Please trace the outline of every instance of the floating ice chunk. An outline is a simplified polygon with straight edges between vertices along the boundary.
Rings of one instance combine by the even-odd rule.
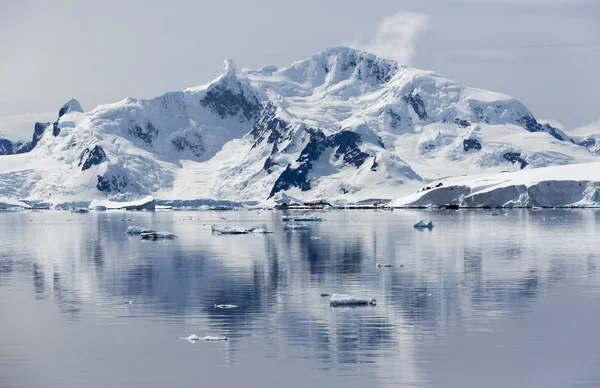
[[[322,218],[319,217],[313,214],[307,214],[303,215],[288,215],[282,216],[282,221],[322,221]]]
[[[130,300],[126,301],[125,300],[124,304],[134,304],[134,301]]]
[[[82,214],[85,213],[89,213],[89,210],[84,208],[77,208],[79,209],[74,209],[70,211],[73,213],[78,213]]]
[[[107,207],[103,205],[98,205],[94,207],[94,210],[97,211],[106,211],[107,209]]]
[[[175,239],[176,235],[172,233],[168,232],[159,232],[153,231],[151,232],[144,232],[140,234],[141,238],[147,240],[168,239]]]
[[[230,227],[224,226],[212,225],[211,228],[212,231],[215,232],[222,234],[246,234],[250,232],[249,230],[244,228],[238,227]]]
[[[208,342],[221,341],[227,341],[228,339],[227,337],[223,336],[205,336],[203,339],[203,340]]]
[[[253,233],[268,233],[266,224],[258,224],[249,227],[248,230]]]
[[[127,229],[126,233],[130,235],[138,235],[144,233],[153,233],[157,231],[151,229],[137,226],[129,226]]]
[[[376,266],[378,268],[390,268],[397,267],[402,268],[404,267],[403,264],[397,265],[397,266],[393,264],[387,264],[377,263]]]
[[[339,306],[352,306],[369,305],[374,306],[377,302],[375,298],[369,299],[353,297],[348,295],[340,294],[333,294],[330,299],[330,306],[334,307]]]
[[[214,307],[214,308],[225,309],[230,309],[237,308],[240,306],[233,304],[218,304],[220,305],[215,304]]]
[[[505,211],[501,209],[497,209],[492,211],[487,215],[494,216],[505,216],[509,214]]]
[[[307,225],[301,224],[287,224],[283,226],[285,230],[307,230],[311,228]]]
[[[186,337],[179,337],[182,339],[188,340],[189,342],[194,343],[195,341],[199,341],[201,338],[195,334],[191,334],[190,336]]]
[[[432,221],[430,221],[426,223],[423,220],[419,220],[418,222],[414,224],[414,227],[417,228],[426,228],[431,229],[435,226],[434,225]]]
[[[124,222],[130,222],[133,220],[130,218],[122,218],[120,219],[119,220],[119,221]]]
[[[310,239],[313,240],[320,240],[323,238],[320,236],[311,236]]]

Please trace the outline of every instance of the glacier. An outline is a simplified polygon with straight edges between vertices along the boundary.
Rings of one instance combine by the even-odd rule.
[[[109,209],[152,209],[155,205],[182,206],[216,203],[271,206],[288,197],[303,202],[328,201],[336,203],[389,202],[398,206],[421,206],[454,203],[477,207],[489,199],[494,204],[596,204],[590,177],[577,181],[587,185],[573,198],[553,201],[536,199],[541,191],[530,183],[538,180],[534,171],[541,167],[582,166],[600,162],[596,134],[571,137],[560,129],[538,122],[532,113],[517,99],[498,93],[467,87],[427,71],[417,69],[347,47],[332,47],[286,67],[265,66],[257,70],[239,69],[227,59],[209,83],[147,99],[128,98],[87,111],[73,98],[60,108],[54,123],[35,123],[32,140],[13,142],[0,136],[0,197],[25,206],[72,207],[105,207]],[[481,193],[477,181],[457,184],[463,177],[483,174],[528,177],[526,196],[521,198],[523,187],[516,188],[517,200],[506,189],[492,198]]]

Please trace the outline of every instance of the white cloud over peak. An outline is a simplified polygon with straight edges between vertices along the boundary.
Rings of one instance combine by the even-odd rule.
[[[395,60],[403,64],[409,64],[416,53],[416,45],[418,40],[430,27],[430,18],[428,14],[400,11],[392,15],[383,19],[379,25],[373,38],[367,42],[354,42],[347,44],[360,49],[378,55],[378,56]]]

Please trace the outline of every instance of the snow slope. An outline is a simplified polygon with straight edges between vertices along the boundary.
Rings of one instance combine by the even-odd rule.
[[[391,205],[398,207],[439,207],[452,204],[464,207],[600,207],[600,162],[592,163],[556,166],[513,172],[474,176],[449,178],[438,182],[432,182],[418,192],[395,200]]]
[[[208,84],[162,95],[149,100],[129,98],[85,112],[74,98],[61,107],[55,123],[37,123],[31,141],[14,143],[0,138],[0,195],[18,200],[59,204],[87,201],[129,202],[142,200],[150,196],[157,200],[214,200],[273,202],[283,194],[306,200],[322,199],[348,201],[395,198],[415,191],[427,181],[450,176],[599,161],[598,155],[551,125],[539,123],[523,104],[509,96],[463,86],[429,72],[412,68],[346,47],[333,47],[287,67],[266,66],[258,70],[240,70],[228,59]]]

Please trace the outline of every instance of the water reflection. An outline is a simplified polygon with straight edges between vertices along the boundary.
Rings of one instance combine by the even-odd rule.
[[[367,371],[358,365],[374,365],[381,385],[429,386],[433,357],[425,355],[426,349],[446,346],[443,337],[452,336],[458,326],[461,332],[476,333],[492,329],[494,322],[535,314],[537,300],[561,286],[598,295],[598,256],[594,253],[599,219],[597,211],[511,211],[504,217],[491,217],[482,212],[425,212],[413,211],[385,212],[330,212],[323,223],[316,223],[307,231],[283,231],[278,212],[216,212],[92,213],[79,216],[57,212],[1,213],[1,241],[6,241],[7,253],[0,255],[0,293],[10,289],[13,281],[30,278],[34,297],[42,304],[48,297],[66,321],[77,324],[85,318],[110,314],[142,323],[148,318],[178,328],[173,339],[195,327],[211,334],[227,335],[231,340],[221,351],[228,353],[227,363],[237,362],[236,354],[246,353],[246,339],[260,337],[265,348],[262,354],[268,360],[275,352],[292,353],[293,348],[304,349],[304,357],[317,361],[319,371]],[[274,234],[229,236],[211,234],[210,223],[266,222]],[[321,293],[340,292],[378,298],[379,305],[373,308],[331,309]],[[130,223],[117,220],[131,216],[134,224],[175,232],[178,240],[146,242],[123,233]],[[437,227],[431,231],[416,231],[411,224],[419,218],[432,219]],[[376,268],[376,262],[403,264],[404,268]],[[240,308],[225,310],[214,308],[215,304],[234,303]],[[134,305],[122,305],[132,299]]]

